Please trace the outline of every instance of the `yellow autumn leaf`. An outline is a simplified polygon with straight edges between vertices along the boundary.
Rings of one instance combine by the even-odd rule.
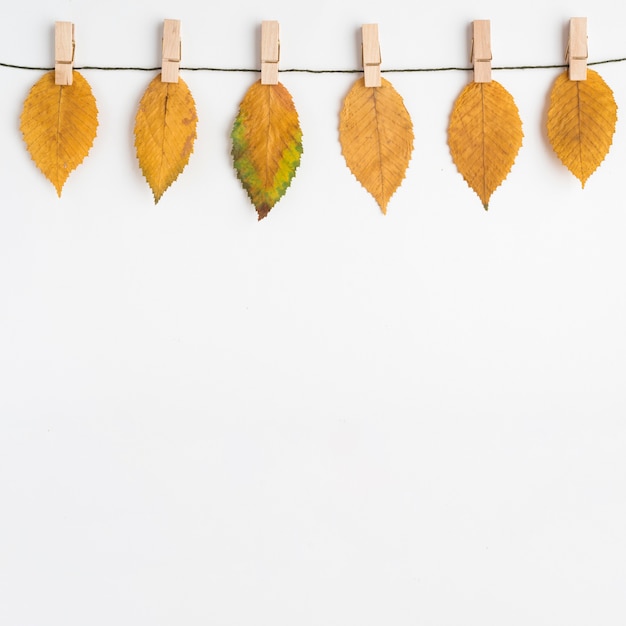
[[[237,175],[255,207],[260,220],[266,216],[275,204],[284,195],[292,180],[299,165],[302,152],[302,134],[297,113],[291,95],[282,84],[263,84],[258,81],[249,88],[242,101],[231,133],[232,143],[232,154]]]
[[[187,84],[180,77],[177,83],[162,83],[160,74],[152,80],[141,99],[136,117],[134,130],[136,152],[140,167],[153,193],[156,205],[166,190],[177,178],[188,163],[196,137],[197,116],[195,103]]]
[[[55,85],[55,72],[51,71],[45,74],[31,89],[25,101],[20,119],[20,128],[29,153],[37,166],[55,187],[59,197],[69,174],[85,159],[93,144],[98,124],[96,103],[90,85],[79,72],[73,71],[73,85]]]
[[[381,79],[381,87],[365,87],[364,79],[359,79],[354,84],[346,96],[340,115],[339,135],[343,155],[350,170],[361,184],[375,199],[384,214],[391,197],[403,180],[412,154],[414,137],[412,122],[401,96],[387,80]]]
[[[597,72],[587,68],[587,79],[582,81],[569,80],[567,71],[557,77],[550,94],[550,101],[547,118],[547,134],[552,147],[563,164],[580,180],[583,187],[588,179],[605,158],[611,145],[617,120],[617,107],[612,91]]]
[[[471,82],[463,90],[454,104],[448,128],[448,143],[453,160],[468,185],[477,193],[486,210],[492,194],[507,176],[522,144],[522,124],[517,107],[511,95],[502,85],[495,81],[484,83]]]

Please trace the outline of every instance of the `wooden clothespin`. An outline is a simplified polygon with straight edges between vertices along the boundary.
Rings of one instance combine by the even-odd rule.
[[[266,85],[273,85],[278,84],[278,65],[280,57],[279,25],[278,21],[262,21],[261,30],[261,84]]]
[[[587,32],[587,17],[576,17],[570,19],[570,27],[568,45],[566,53],[566,60],[569,64],[569,79],[573,81],[582,81],[587,79],[587,61],[588,55]]]
[[[163,27],[162,54],[162,60],[161,81],[165,83],[178,83],[179,75],[181,53],[180,20],[169,19],[165,19]]]
[[[57,21],[55,24],[55,85],[72,85],[73,79],[73,67],[75,43],[74,38],[74,24],[71,22],[65,22]]]
[[[471,63],[473,64],[474,76],[474,82],[481,83],[486,83],[491,82],[491,62],[492,58],[490,28],[490,20],[475,20],[472,24],[473,31],[472,42]]]
[[[381,87],[381,54],[379,42],[378,28],[378,24],[364,24],[362,27],[362,60],[364,72],[364,79],[365,87]]]

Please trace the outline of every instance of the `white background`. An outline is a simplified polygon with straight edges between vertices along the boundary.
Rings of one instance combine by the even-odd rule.
[[[346,168],[337,137],[338,113],[355,75],[281,74],[297,105],[304,134],[303,162],[286,195],[261,223],[232,169],[229,134],[240,101],[256,74],[183,72],[199,108],[198,138],[189,165],[156,207],[134,156],[132,129],[138,101],[154,73],[84,71],[98,102],[100,127],[91,154],[69,178],[61,199],[28,157],[18,127],[23,100],[41,72],[0,68],[0,623],[7,626],[200,626],[470,625],[621,626],[626,622],[626,396],[626,245],[626,133],[620,120],[609,156],[584,189],[554,156],[543,131],[548,92],[559,70],[500,71],[493,74],[515,97],[524,125],[525,141],[512,171],[485,212],[452,163],[445,139],[450,109],[471,73],[388,74],[415,122],[415,149],[406,179],[383,214]],[[411,3],[399,0],[220,2],[141,0],[23,0],[5,12],[0,62],[50,66],[54,19],[76,22],[76,65],[159,65],[162,19],[181,18],[184,66],[257,67],[260,20],[277,19],[281,23],[282,67],[357,68],[360,24],[379,22],[384,68],[468,65],[470,20],[491,18],[494,65],[561,63],[570,16],[588,15],[590,60],[626,56],[623,13],[609,0],[507,3],[498,1]],[[626,110],[626,62],[597,68]]]

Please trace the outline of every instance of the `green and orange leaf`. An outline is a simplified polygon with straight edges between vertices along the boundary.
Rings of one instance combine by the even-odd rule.
[[[513,165],[523,140],[522,124],[517,107],[511,95],[502,85],[495,81],[485,83],[470,82],[463,90],[454,104],[448,128],[448,142],[452,158],[462,176],[468,184],[479,196],[485,209],[487,209],[491,195],[507,176]]]
[[[37,166],[54,186],[59,197],[69,174],[82,162],[89,152],[93,144],[98,126],[96,102],[89,84],[79,72],[73,70],[73,85],[55,85],[55,72],[51,71],[45,74],[31,89],[25,101],[20,119],[20,128],[29,153]]]
[[[587,79],[582,81],[569,80],[567,71],[557,77],[550,94],[550,101],[547,118],[547,132],[549,140],[555,152],[564,165],[580,180],[583,187],[588,179],[605,158],[611,146],[617,119],[617,107],[612,91],[598,73],[587,68]]]
[[[291,96],[285,87],[280,83],[273,85],[263,85],[259,80],[250,87],[241,103],[232,131],[232,154],[237,175],[248,194],[257,211],[259,220],[264,218],[285,193],[291,182],[300,163],[302,151],[302,134],[297,113]]]
[[[365,87],[364,80],[359,78],[354,84],[346,96],[340,115],[339,135],[343,155],[350,170],[361,184],[375,199],[384,214],[391,197],[403,180],[412,154],[414,137],[412,122],[401,96],[387,80],[381,79],[381,87]]]
[[[153,193],[156,205],[166,190],[177,178],[187,164],[191,155],[196,137],[197,117],[195,102],[187,85],[180,77],[177,83],[162,83],[160,74],[152,80],[141,99],[136,117],[134,132],[136,152],[140,167]]]

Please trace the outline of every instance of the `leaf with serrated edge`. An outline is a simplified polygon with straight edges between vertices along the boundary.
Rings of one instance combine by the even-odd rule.
[[[176,180],[187,164],[191,155],[196,137],[197,116],[195,102],[187,85],[180,77],[177,83],[162,83],[160,74],[152,80],[141,99],[136,117],[134,132],[137,157],[142,171],[152,190],[156,204],[170,185]]]
[[[302,134],[297,113],[291,96],[283,84],[263,85],[259,80],[250,87],[240,105],[239,111],[232,130],[232,154],[237,175],[255,207],[260,221],[264,218],[285,193],[291,182],[299,165],[302,152]]]
[[[517,107],[511,95],[502,85],[495,81],[485,83],[470,82],[462,91],[455,103],[452,111],[448,128],[448,142],[452,158],[462,176],[468,184],[479,196],[485,209],[487,209],[491,195],[507,176],[513,165],[523,139],[522,124]]]
[[[89,84],[79,72],[73,70],[73,85],[55,85],[55,72],[51,71],[45,74],[31,89],[25,101],[20,119],[20,129],[31,157],[37,166],[54,186],[59,197],[69,174],[82,162],[89,152],[95,139],[98,123],[96,102]]]
[[[343,155],[350,170],[365,189],[374,197],[385,215],[388,202],[403,180],[412,154],[414,137],[412,122],[401,96],[387,80],[381,78],[381,87],[366,88],[363,79],[358,79],[347,94],[340,115],[339,135]]]
[[[547,132],[549,140],[556,154],[566,167],[580,180],[583,187],[590,176],[597,169],[608,153],[611,146],[617,119],[617,107],[612,91],[598,73],[587,68],[587,79],[582,81],[569,80],[567,71],[557,77],[550,94],[550,102],[547,117]]]

